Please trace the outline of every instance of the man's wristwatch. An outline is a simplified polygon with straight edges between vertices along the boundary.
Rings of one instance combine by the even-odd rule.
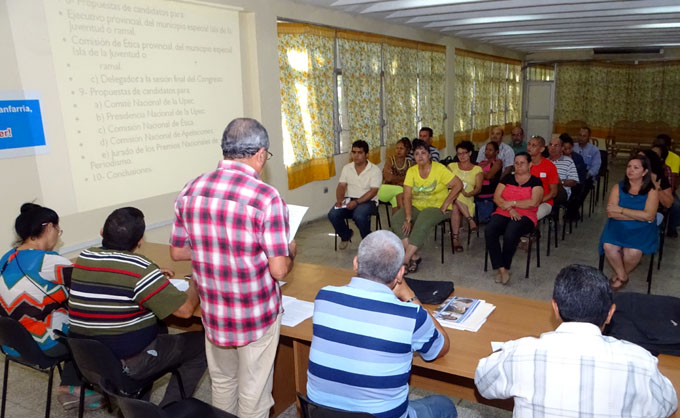
[[[413,302],[418,299],[417,298],[414,294],[414,296],[407,300],[406,302],[409,303]]]

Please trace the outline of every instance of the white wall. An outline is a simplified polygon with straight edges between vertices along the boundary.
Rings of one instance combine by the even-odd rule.
[[[329,180],[312,182],[294,190],[288,190],[286,173],[282,158],[283,153],[281,125],[277,39],[277,19],[295,20],[443,45],[447,47],[447,75],[446,112],[449,117],[446,122],[447,149],[442,155],[452,155],[454,82],[454,48],[460,48],[522,60],[523,54],[514,51],[445,36],[435,32],[425,31],[363,17],[358,17],[333,10],[312,7],[285,0],[215,0],[216,3],[242,8],[240,23],[244,106],[244,115],[260,120],[269,132],[274,158],[268,162],[263,178],[277,188],[287,202],[310,206],[306,220],[325,216],[333,202],[337,176]],[[36,168],[38,156],[0,160],[0,176],[4,197],[0,206],[0,243],[7,248],[14,239],[13,223],[21,203],[34,200],[42,204],[42,193]],[[114,207],[109,207],[74,216],[62,217],[61,224],[65,231],[62,249],[72,249],[96,239],[106,216]],[[147,232],[147,240],[167,243],[170,227],[165,225],[172,216],[173,193],[135,203],[145,212],[147,224],[158,227]],[[3,62],[0,68],[0,90],[24,90],[15,60],[13,42],[3,42],[0,46]],[[0,39],[11,40],[7,11],[4,3],[0,8]],[[337,173],[348,160],[347,153],[335,157]],[[206,162],[206,171],[213,170],[221,156],[216,152],[215,160]],[[64,182],[71,182],[67,170],[53,174],[64,177]]]

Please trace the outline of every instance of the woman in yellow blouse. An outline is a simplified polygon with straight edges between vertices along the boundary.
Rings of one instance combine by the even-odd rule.
[[[392,226],[392,231],[401,238],[405,248],[405,255],[404,262],[408,267],[408,272],[416,272],[421,259],[417,251],[423,244],[430,229],[449,216],[447,209],[456,198],[462,188],[462,182],[442,164],[431,161],[429,146],[426,142],[416,139],[413,143],[414,157],[416,164],[407,171],[404,183],[403,202],[404,206],[395,214]]]
[[[463,248],[458,240],[461,222],[461,217],[466,218],[470,226],[470,230],[476,230],[477,226],[472,217],[475,212],[475,207],[474,196],[478,194],[481,190],[483,179],[483,169],[471,162],[471,156],[475,146],[469,141],[463,141],[456,146],[458,162],[454,162],[448,165],[448,167],[456,177],[460,179],[463,188],[454,203],[451,214],[451,229],[454,241],[454,248],[456,252],[462,252]]]

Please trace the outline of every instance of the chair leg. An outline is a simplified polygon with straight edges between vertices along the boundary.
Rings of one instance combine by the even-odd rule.
[[[545,255],[546,257],[550,257],[550,241],[552,241],[552,214],[548,215],[548,245],[546,245],[547,250],[545,251]]]
[[[647,294],[650,294],[651,290],[652,279],[653,273],[654,259],[655,253],[651,254],[650,263],[648,268],[647,283],[648,283]]]
[[[536,252],[537,264],[537,268],[540,268],[540,239],[541,241],[540,229],[536,238]],[[549,241],[548,244],[549,246]]]
[[[443,221],[441,224],[441,240],[440,244],[441,248],[441,262],[443,265],[444,261],[444,237],[446,229],[445,223]],[[436,226],[435,229],[436,231]]]
[[[46,403],[45,418],[50,418],[51,397],[53,381],[54,371],[54,366],[49,369],[48,375],[48,379],[47,398]]]
[[[557,212],[553,220],[554,231],[555,243],[555,249],[559,248],[558,247],[558,239],[559,219],[559,208],[558,206],[557,211]],[[548,247],[550,244],[550,242],[548,242]]]
[[[529,238],[527,249],[526,269],[525,270],[525,279],[529,279],[530,263],[531,260],[532,240],[530,235]]]
[[[6,399],[7,393],[8,374],[9,364],[9,358],[8,360],[6,353],[5,356],[5,362],[3,380],[2,402],[0,414],[0,418],[4,418],[5,416]]]
[[[599,271],[603,272],[604,262],[604,254],[601,254],[599,260]]]
[[[449,233],[451,247],[452,255],[455,255],[454,241],[453,236],[452,229],[450,235]],[[449,220],[449,228],[451,228],[451,225]]]
[[[388,223],[388,227],[391,229],[390,209],[388,206],[389,205],[382,205],[384,206],[387,219]]]
[[[84,405],[85,399],[85,394],[87,385],[83,382],[80,387],[80,394],[79,405],[78,418],[83,418],[84,414],[84,409],[85,403]]]
[[[484,272],[487,272],[488,270],[488,248],[487,250],[485,245],[485,253],[484,268]]]

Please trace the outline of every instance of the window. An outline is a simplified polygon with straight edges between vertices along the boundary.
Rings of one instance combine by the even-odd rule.
[[[394,145],[403,135],[413,139],[421,126],[431,126],[435,132],[434,146],[445,147],[444,131],[445,47],[372,34],[334,29],[305,24],[282,22],[278,23],[282,123],[284,146],[284,163],[288,170],[289,188],[294,188],[311,181],[327,179],[335,175],[333,155],[348,152],[352,142],[361,139],[369,143],[369,159],[375,163],[380,162],[380,147]]]
[[[515,60],[485,55],[463,50],[456,50],[455,67],[456,84],[455,89],[456,95],[454,129],[454,142],[465,140],[482,141],[488,139],[488,128],[493,125],[499,125],[507,131],[521,121],[521,63]]]

